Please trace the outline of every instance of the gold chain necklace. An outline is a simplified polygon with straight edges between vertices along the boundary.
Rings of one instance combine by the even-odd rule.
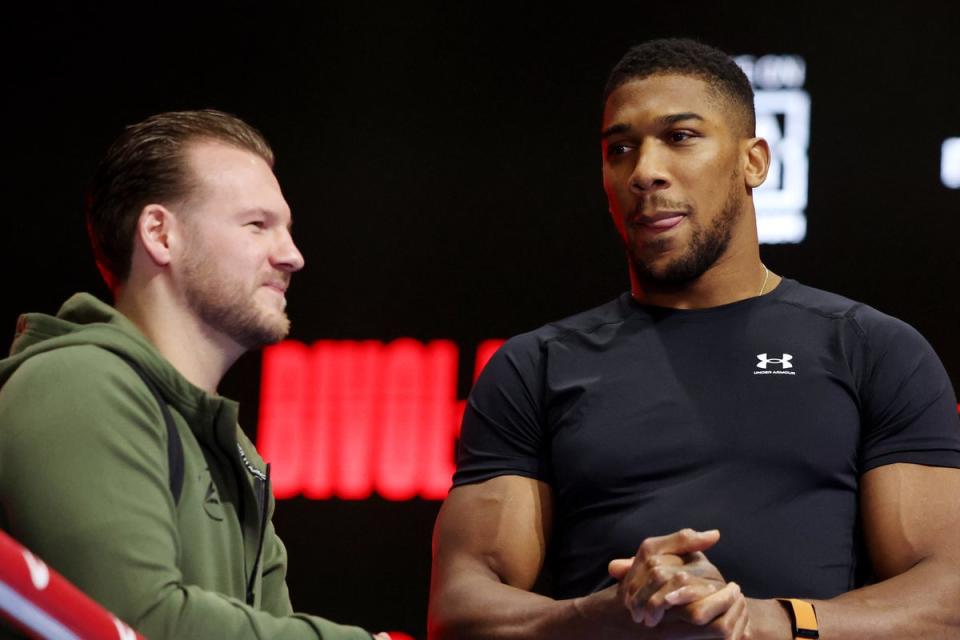
[[[765,264],[761,263],[765,270],[765,276],[763,282],[759,291],[757,295],[758,296],[762,295],[766,286],[770,274],[769,270]]]

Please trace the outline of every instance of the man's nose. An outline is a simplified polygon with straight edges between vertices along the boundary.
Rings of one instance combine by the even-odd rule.
[[[273,260],[273,264],[278,268],[288,272],[296,272],[303,268],[305,261],[303,256],[295,244],[291,235],[288,230],[283,230],[281,239]]]
[[[668,188],[671,184],[666,169],[666,159],[662,150],[657,148],[656,144],[645,142],[638,150],[636,163],[630,177],[630,189],[637,193],[647,193]]]

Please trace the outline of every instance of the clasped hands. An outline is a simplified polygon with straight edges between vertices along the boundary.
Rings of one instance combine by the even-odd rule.
[[[700,532],[684,529],[671,534],[644,540],[634,558],[613,560],[608,567],[610,575],[618,581],[617,596],[630,613],[635,623],[660,629],[663,637],[682,639],[701,638],[743,639],[749,633],[749,620],[746,600],[736,583],[725,581],[715,566],[708,561],[704,552],[715,545],[721,536],[718,530]]]

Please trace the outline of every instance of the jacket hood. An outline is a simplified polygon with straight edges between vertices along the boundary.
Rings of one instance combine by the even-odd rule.
[[[67,300],[55,316],[39,313],[28,313],[20,316],[9,357],[0,361],[0,387],[28,358],[57,349],[81,345],[94,345],[135,361],[156,384],[164,397],[183,413],[199,419],[215,415],[222,407],[223,403],[236,404],[219,396],[212,396],[188,381],[162,356],[131,321],[111,306],[86,293],[77,293]]]

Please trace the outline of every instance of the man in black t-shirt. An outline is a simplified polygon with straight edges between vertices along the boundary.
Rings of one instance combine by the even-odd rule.
[[[867,306],[781,278],[760,261],[752,190],[764,181],[770,162],[769,147],[755,133],[752,89],[728,55],[689,40],[663,40],[634,47],[615,67],[607,84],[602,132],[604,181],[612,216],[628,253],[632,292],[597,308],[512,339],[491,360],[472,393],[464,417],[455,483],[437,521],[430,631],[436,638],[792,638],[892,638],[960,635],[960,438],[955,397],[944,369],[926,341],[910,327]],[[545,563],[553,575],[552,598],[532,592]]]

